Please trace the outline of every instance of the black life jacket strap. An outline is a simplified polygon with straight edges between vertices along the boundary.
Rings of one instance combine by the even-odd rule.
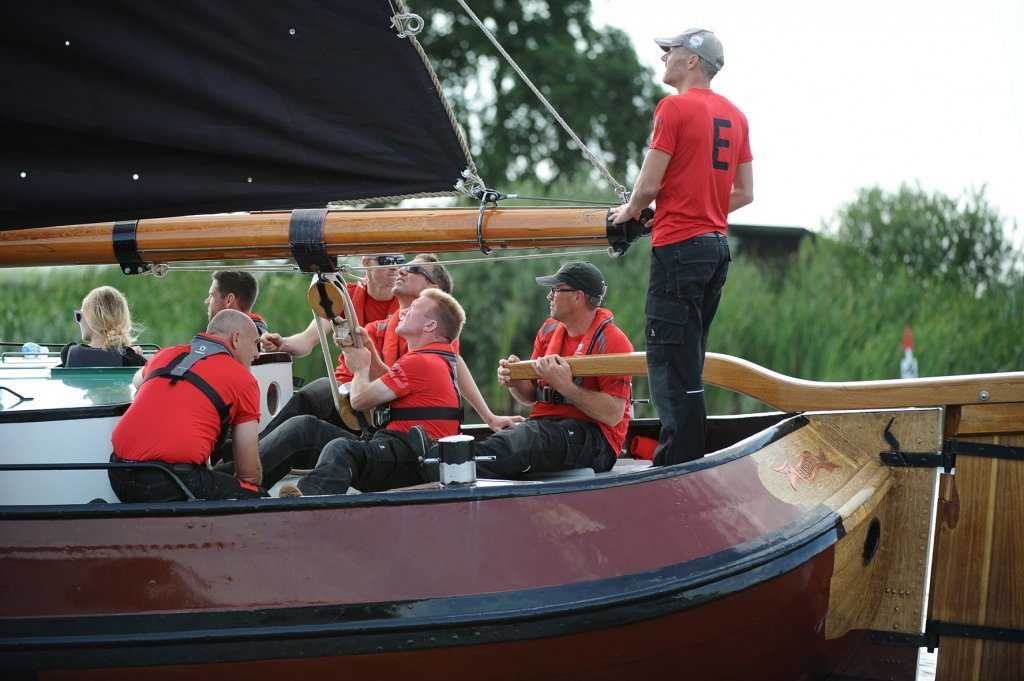
[[[172,369],[168,372],[172,377],[172,382],[182,378],[189,372],[195,363],[207,357],[219,354],[231,354],[225,343],[217,339],[197,336],[190,341],[190,350],[173,368],[169,364],[166,368]]]
[[[250,317],[254,323],[260,336],[269,333],[269,328],[265,320],[256,318]]]
[[[392,408],[388,410],[391,422],[398,420],[405,421],[459,420],[460,424],[464,417],[464,411],[461,406],[457,408],[451,407],[426,407]]]
[[[443,357],[447,361],[450,374],[457,396],[460,400],[459,407],[421,407],[393,408],[389,405],[384,408],[390,421],[398,420],[409,421],[456,420],[461,423],[464,419],[464,410],[461,404],[461,392],[458,385],[457,374],[457,359],[454,353],[441,350],[426,349],[418,351],[424,354],[431,354]]]
[[[197,361],[219,354],[231,354],[226,345],[217,340],[196,336],[190,343],[190,351],[181,353],[164,366],[153,371],[144,379],[143,384],[154,378],[168,378],[173,386],[180,380],[184,380],[198,389],[212,404],[217,411],[220,422],[220,431],[214,448],[220,448],[226,440],[230,426],[230,412],[231,404],[227,403],[207,381],[190,369]]]
[[[457,359],[455,353],[439,350],[426,349],[418,351],[424,354],[431,354],[443,357],[447,361],[450,374],[452,380],[458,397],[461,399],[461,392],[458,384],[457,373]]]

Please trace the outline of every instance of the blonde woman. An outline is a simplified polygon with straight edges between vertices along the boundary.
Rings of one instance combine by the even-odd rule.
[[[137,329],[132,322],[126,298],[121,292],[111,286],[101,286],[89,292],[84,299],[81,308],[74,311],[75,320],[79,323],[84,344],[69,343],[61,351],[62,367],[97,367],[142,366],[147,362],[141,354],[141,349],[135,345]]]

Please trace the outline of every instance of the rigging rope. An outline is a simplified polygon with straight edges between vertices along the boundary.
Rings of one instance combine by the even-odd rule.
[[[597,248],[570,252],[562,251],[555,253],[538,253],[511,255],[502,255],[490,257],[480,257],[439,261],[439,264],[446,266],[453,265],[491,263],[502,260],[528,260],[548,258],[564,258],[569,256],[588,255],[599,253],[608,254],[608,248]],[[383,265],[385,266],[372,266],[361,268],[367,270],[386,269],[394,266]]]
[[[481,185],[483,184],[479,177],[479,173],[460,125],[456,118],[444,93],[436,73],[425,52],[417,39],[411,34],[405,36],[415,48],[428,73],[457,139],[468,165],[463,174],[467,182],[475,180]],[[392,8],[397,7],[396,17],[409,14],[401,0],[393,0]],[[455,188],[461,193],[470,193],[464,183],[460,181]]]
[[[528,260],[550,258],[561,258],[601,253],[608,254],[607,247],[575,251],[551,253],[509,254],[483,258],[480,257],[440,261],[443,266],[468,264],[491,263],[502,260]],[[223,263],[206,265],[193,263],[184,265],[157,262],[147,274],[161,277],[172,271],[179,272],[189,271],[204,272],[211,272],[224,269]],[[309,275],[300,270],[297,265],[281,264],[241,265],[237,269],[249,271],[292,273],[296,274]],[[352,270],[367,271],[397,267],[393,265],[353,266],[344,264],[339,266],[338,274],[354,280],[357,276]]]
[[[504,49],[490,31],[471,9],[464,0],[457,0],[467,13],[521,78],[526,85],[530,88],[549,112],[568,133],[584,154],[612,186],[622,202],[626,203],[628,199],[628,190],[616,180],[604,165],[562,118],[539,90]]]

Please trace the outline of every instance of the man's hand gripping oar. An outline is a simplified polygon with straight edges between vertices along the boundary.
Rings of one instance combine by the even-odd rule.
[[[348,345],[363,348],[362,338],[355,332],[358,321],[346,284],[339,274],[317,274],[309,287],[308,301],[315,317],[321,317],[331,322],[334,330],[334,339],[339,346]],[[365,422],[351,407],[349,399],[349,383],[339,385],[335,376],[330,352],[323,326],[318,322],[316,326],[327,367],[327,372],[331,385],[335,405],[343,423],[353,431],[360,432],[365,430]]]

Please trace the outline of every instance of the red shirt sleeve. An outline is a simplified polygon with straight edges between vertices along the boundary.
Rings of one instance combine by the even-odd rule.
[[[753,159],[749,137],[749,128],[746,117],[742,113],[736,110],[741,122],[742,134],[742,138],[737,157],[738,163],[750,163]]]
[[[660,101],[656,108],[654,119],[654,128],[650,148],[659,150],[672,155],[676,149],[677,137],[681,124],[681,119],[678,107],[673,106],[666,97]]]
[[[260,395],[258,381],[250,374],[243,377],[243,385],[239,386],[238,397],[232,407],[232,424],[236,425],[260,419]]]
[[[379,379],[398,396],[402,397],[417,390],[425,389],[424,380],[429,374],[424,365],[424,358],[418,354],[405,354]]]

